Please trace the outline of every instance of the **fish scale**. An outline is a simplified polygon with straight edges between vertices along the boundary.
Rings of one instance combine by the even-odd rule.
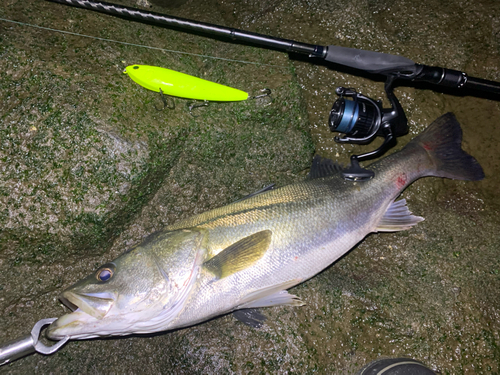
[[[341,172],[333,169],[313,170],[308,180],[273,190],[267,190],[234,203],[178,222],[151,236],[144,242],[98,270],[62,293],[61,299],[77,306],[78,310],[60,318],[48,328],[47,333],[53,340],[68,336],[73,339],[155,332],[192,325],[226,313],[241,309],[282,305],[299,306],[303,303],[285,290],[316,275],[346,253],[371,232],[408,230],[423,219],[410,213],[404,200],[394,202],[404,188],[420,177],[433,176],[467,180],[481,180],[485,175],[476,160],[461,149],[461,129],[453,114],[446,114],[438,119],[400,151],[369,165],[376,177],[369,181],[355,182],[344,180]],[[106,281],[98,280],[101,271],[106,277]]]
[[[199,292],[194,291],[193,295],[205,297],[195,299],[192,305],[188,304],[181,317],[174,324],[182,325],[186,322],[203,320],[204,309],[213,310],[214,304],[218,307],[213,316],[238,306],[238,300],[244,297],[244,291],[251,291],[295,279],[297,284],[315,275],[340,257],[370,232],[371,222],[369,215],[356,215],[355,208],[348,199],[334,199],[332,193],[340,185],[356,191],[356,186],[350,182],[346,182],[339,176],[317,180],[313,180],[282,188],[254,198],[250,198],[246,204],[252,204],[255,199],[266,209],[253,210],[254,216],[250,222],[246,216],[238,217],[240,208],[238,204],[229,205],[220,210],[220,218],[206,220],[213,212],[183,221],[168,229],[172,230],[191,225],[208,229],[209,243],[221,252],[231,240],[242,238],[264,229],[270,229],[273,233],[273,241],[267,253],[255,266],[227,278],[217,281],[217,285],[209,283],[210,274],[202,275]],[[232,296],[223,303],[210,301],[221,291],[232,291],[224,293]],[[290,203],[273,203],[283,196],[290,196]],[[302,200],[294,203],[293,195],[298,190],[301,194]],[[239,225],[226,225],[228,216],[232,218]],[[305,190],[309,193],[307,198],[302,194]],[[356,229],[349,228],[354,222]],[[345,220],[346,216],[354,219]],[[229,239],[221,242],[220,238]]]

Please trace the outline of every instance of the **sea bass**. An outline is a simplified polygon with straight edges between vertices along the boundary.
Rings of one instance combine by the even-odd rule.
[[[404,200],[394,201],[406,187],[418,178],[432,176],[466,180],[480,180],[484,178],[483,170],[476,160],[461,149],[462,130],[455,117],[449,113],[439,118],[401,150],[370,165],[375,174],[373,180],[360,182],[346,181],[330,161],[316,159],[308,179],[285,187],[262,192],[220,208],[181,221],[151,235],[141,244],[131,249],[63,292],[60,299],[75,311],[61,317],[47,329],[48,338],[59,339],[68,336],[72,339],[84,339],[102,336],[150,333],[189,326],[229,312],[245,312],[261,307],[284,305],[298,306],[303,304],[297,297],[288,293],[288,289],[314,276],[337,260],[370,233],[406,230],[424,219],[410,213]]]

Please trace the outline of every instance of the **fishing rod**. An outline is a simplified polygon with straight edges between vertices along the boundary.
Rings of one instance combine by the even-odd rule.
[[[465,72],[439,67],[418,64],[406,57],[371,51],[332,45],[324,46],[310,44],[208,23],[200,22],[100,1],[86,0],[47,0],[53,2],[82,8],[126,19],[178,30],[218,37],[233,42],[241,42],[291,53],[296,53],[374,74],[386,75],[385,92],[390,104],[390,108],[383,108],[380,100],[376,101],[359,93],[350,88],[338,87],[335,92],[341,97],[335,101],[330,112],[329,125],[332,132],[338,132],[344,135],[333,138],[339,143],[367,144],[379,135],[385,139],[380,147],[373,151],[351,157],[351,166],[342,172],[347,180],[367,180],[374,176],[373,172],[359,167],[359,161],[370,159],[380,156],[396,144],[396,138],[408,133],[407,119],[401,106],[393,92],[394,80],[403,80],[415,82],[424,82],[458,91],[470,90],[500,95],[500,82],[492,81],[468,76]]]
[[[252,32],[191,20],[100,1],[86,0],[46,0],[53,2],[82,8],[127,19],[165,27],[212,35],[229,39],[233,42],[244,42],[288,52],[304,54],[333,63],[373,73],[396,77],[400,79],[414,81],[421,81],[457,89],[468,89],[485,92],[500,94],[500,83],[469,76],[463,72],[455,70],[418,64],[405,57],[378,52],[357,49],[332,45],[324,46],[309,44],[287,39],[279,38]]]

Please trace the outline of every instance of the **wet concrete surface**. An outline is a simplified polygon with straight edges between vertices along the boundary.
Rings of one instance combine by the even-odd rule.
[[[346,163],[350,155],[373,147],[336,145],[326,123],[337,86],[353,87],[375,99],[383,98],[383,81],[378,76],[355,76],[353,71],[309,62],[283,53],[227,43],[45,2],[8,0],[0,5],[0,18],[114,40],[197,54],[187,55],[77,36],[0,21],[0,54],[3,67],[0,73],[0,296],[1,328],[0,343],[27,333],[38,319],[61,315],[68,310],[56,300],[60,291],[156,230],[175,221],[233,201],[268,184],[284,185],[304,178],[314,152]],[[339,261],[314,278],[292,290],[307,304],[300,308],[278,307],[264,311],[269,318],[263,329],[252,329],[227,316],[187,329],[152,336],[72,342],[52,356],[35,355],[0,368],[0,373],[142,373],[146,367],[150,373],[321,373],[350,374],[379,356],[418,358],[441,374],[488,374],[500,372],[499,328],[500,274],[498,211],[500,108],[496,98],[453,95],[420,87],[399,87],[395,90],[409,119],[410,135],[400,138],[399,148],[444,112],[453,111],[464,128],[464,148],[479,159],[487,178],[479,183],[426,178],[416,182],[403,193],[412,212],[427,219],[410,231],[371,235]],[[320,45],[332,44],[403,55],[417,62],[466,71],[468,75],[500,81],[500,3],[493,1],[462,2],[411,1],[154,1],[138,4],[150,10]],[[186,111],[186,100],[176,99],[176,110],[159,112],[153,106],[162,104],[157,96],[132,82],[121,70],[127,65],[135,63],[163,66],[255,93],[264,86],[273,89],[273,105],[260,101],[211,105],[194,118]],[[252,64],[208,58],[201,55],[257,62]]]

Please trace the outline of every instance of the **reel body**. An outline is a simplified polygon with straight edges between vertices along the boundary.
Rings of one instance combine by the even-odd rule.
[[[329,114],[329,126],[331,131],[343,133],[343,136],[337,136],[333,139],[339,143],[368,144],[377,136],[385,137],[383,144],[375,150],[359,155],[351,155],[351,165],[343,171],[344,178],[348,180],[368,180],[374,177],[374,172],[363,168],[359,165],[360,161],[374,158],[380,156],[397,143],[395,138],[408,133],[407,118],[398,100],[393,93],[392,84],[395,78],[391,76],[386,82],[385,91],[390,103],[391,108],[383,108],[380,100],[376,101],[357,92],[351,88],[338,87],[335,92],[341,97],[335,101]]]

